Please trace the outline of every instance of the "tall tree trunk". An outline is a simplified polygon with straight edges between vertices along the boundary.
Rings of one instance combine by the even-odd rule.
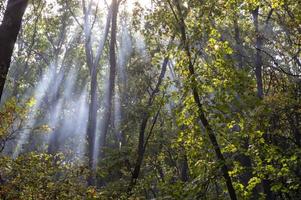
[[[96,69],[92,69],[91,72],[90,92],[90,97],[89,112],[87,128],[87,133],[88,149],[88,167],[93,170],[94,166],[94,155],[95,141],[96,135],[97,115],[97,111],[98,107],[97,102],[97,76]],[[93,185],[93,176],[90,176],[92,177],[88,179],[88,185]]]
[[[236,158],[241,164],[244,168],[244,172],[239,176],[239,180],[242,182],[245,187],[249,184],[248,183],[252,176],[251,170],[252,166],[251,158],[243,153],[239,153]],[[239,68],[240,69],[244,68],[243,67],[243,55],[242,42],[240,34],[239,26],[238,21],[238,17],[236,12],[235,14],[233,23],[234,25],[234,38],[236,43],[236,47],[235,48],[237,52],[237,60]],[[248,149],[249,138],[248,140],[248,138],[243,140],[242,146],[244,149]]]
[[[239,153],[236,158],[241,164],[244,168],[244,172],[239,176],[239,180],[242,182],[245,187],[249,184],[248,183],[252,176],[252,171],[251,173],[252,165],[251,158],[243,153]],[[233,22],[234,24],[234,38],[236,42],[237,60],[239,68],[239,69],[243,69],[243,53],[242,42],[240,34],[239,26],[238,21],[238,17],[236,12],[235,17]],[[245,139],[244,139],[242,143],[242,147],[245,149],[249,149],[248,148],[249,139],[247,138]],[[254,193],[255,197],[257,194]]]
[[[108,131],[111,119],[113,103],[113,99],[115,87],[116,71],[116,48],[115,50],[116,44],[117,22],[118,9],[119,5],[119,1],[115,0],[113,0],[112,3],[112,17],[111,32],[111,36],[109,52],[110,56],[109,61],[110,62],[109,77],[108,88],[106,96],[108,97],[106,101],[105,99],[105,103],[104,120],[103,118],[100,134],[100,144],[99,142],[100,147],[99,158],[103,157],[103,147],[105,146],[106,142],[107,133]]]
[[[259,14],[259,5],[257,8],[252,11],[253,21],[254,26],[255,30],[255,46],[256,50],[255,61],[255,73],[257,85],[257,95],[261,100],[264,96],[263,88],[262,71],[263,63],[262,56],[261,52],[263,47],[263,39],[264,39],[263,35],[267,30],[270,18],[271,18],[273,11],[273,9],[270,10],[267,17],[262,31],[260,31]],[[271,191],[271,181],[265,179],[263,180],[262,181],[262,185],[263,191],[266,195],[267,199],[273,199],[275,198],[275,194]],[[265,133],[263,137],[264,137],[268,136]]]
[[[132,175],[130,184],[128,188],[128,194],[130,195],[134,185],[136,184],[136,180],[138,179],[140,172],[143,160],[146,147],[145,133],[150,116],[151,117],[149,113],[146,108],[146,110],[142,115],[142,120],[140,125],[139,134],[139,138],[137,152],[137,157]],[[160,74],[155,88],[150,95],[149,99],[148,100],[147,108],[149,108],[152,106],[155,99],[156,95],[159,91],[159,89],[161,85],[166,72],[167,67],[169,59],[170,58],[165,58],[163,62]]]
[[[237,57],[239,69],[242,69],[243,67],[243,56],[242,43],[240,33],[238,22],[237,15],[235,15],[234,24],[234,37],[236,44],[235,43],[235,48],[237,52]]]
[[[99,43],[99,48],[91,70],[90,94],[90,99],[91,97],[89,108],[89,117],[87,131],[87,135],[89,135],[89,141],[88,139],[89,145],[90,158],[89,167],[94,168],[96,163],[94,161],[95,157],[94,153],[96,148],[95,145],[97,119],[97,112],[98,108],[97,99],[97,67],[99,64],[100,59],[104,49],[105,42],[106,42],[110,27],[111,13],[111,9],[108,14],[104,35],[100,44]]]
[[[103,53],[104,48],[108,35],[110,27],[112,5],[109,10],[107,18],[104,32],[103,37],[101,37],[99,42],[97,52],[96,50],[95,58],[93,58],[93,51],[90,42],[91,34],[90,36],[91,30],[86,30],[85,33],[86,37],[85,46],[85,50],[86,54],[87,64],[90,70],[90,75],[91,79],[90,84],[90,96],[89,111],[87,129],[86,133],[88,145],[87,144],[88,158],[88,165],[90,170],[94,171],[97,163],[97,158],[96,160],[97,153],[95,156],[96,148],[96,138],[97,116],[98,105],[97,100],[97,68]],[[85,23],[89,24],[88,17],[90,5],[86,9],[84,6]],[[88,185],[94,185],[94,177],[93,175],[88,178]]]
[[[259,29],[259,18],[258,20],[259,12],[259,7],[256,8],[256,9],[252,11],[253,21],[253,22],[255,29],[255,35],[256,39],[255,44],[256,49],[255,62],[255,73],[257,85],[257,96],[262,99],[264,95],[263,90],[262,70],[262,64],[263,66],[261,51],[263,43],[263,38]]]
[[[7,74],[10,66],[12,53],[13,53],[14,45],[16,41],[19,31],[21,27],[22,19],[25,11],[28,4],[28,0],[8,0],[6,11],[5,11],[2,23],[0,26],[0,100],[3,93],[3,91]]]
[[[192,62],[192,59],[189,45],[186,34],[186,25],[184,19],[184,18],[179,0],[175,1],[179,17],[175,16],[178,19],[181,37],[181,40],[183,47],[188,59],[188,68],[190,76],[191,82],[191,88],[194,100],[196,104],[197,105],[199,118],[205,128],[206,132],[208,135],[212,145],[213,146],[218,160],[221,164],[221,170],[226,183],[230,198],[233,200],[237,199],[236,193],[230,176],[228,166],[226,165],[226,161],[222,153],[216,137],[214,132],[209,122],[204,113],[205,113],[200,98],[195,77],[195,73],[194,66]]]

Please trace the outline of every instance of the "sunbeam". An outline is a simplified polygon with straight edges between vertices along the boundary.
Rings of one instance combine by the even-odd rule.
[[[55,76],[55,71],[56,67],[52,64],[45,72],[41,80],[38,82],[36,90],[34,91],[34,95],[35,103],[31,110],[30,111],[28,118],[26,120],[24,127],[21,128],[25,130],[20,134],[20,135],[17,140],[17,143],[14,151],[12,156],[15,158],[22,152],[23,145],[27,143],[28,141],[29,135],[32,129],[35,124],[36,119],[36,115],[42,103],[44,96],[45,98],[46,92],[50,86],[50,84],[53,80]]]
[[[0,0],[0,199],[11,200],[19,199],[44,200],[60,199],[64,200],[81,199],[159,199],[227,199],[232,200],[269,199],[278,200],[301,199],[301,48],[300,44],[301,20],[300,0],[243,0],[237,1],[179,0]]]

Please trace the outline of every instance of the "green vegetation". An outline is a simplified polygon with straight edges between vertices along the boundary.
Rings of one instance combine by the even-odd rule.
[[[2,22],[0,29],[0,89],[6,84],[1,94],[0,115],[0,200],[104,199],[213,200],[235,199],[244,200],[301,200],[301,10],[299,0],[157,0],[144,1],[118,0],[105,1],[101,0],[7,0],[0,3],[0,18]],[[13,32],[18,34],[12,54],[7,53],[7,43],[13,41]],[[17,22],[17,17],[23,26],[16,30],[7,21]],[[10,5],[14,4],[14,15],[9,15]]]

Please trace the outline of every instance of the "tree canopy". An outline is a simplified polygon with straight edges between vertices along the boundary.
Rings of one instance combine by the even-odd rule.
[[[0,199],[10,200],[21,199],[43,200],[62,199],[147,199],[192,200],[196,199],[213,200],[223,199],[240,200],[294,200],[301,199],[301,14],[299,0],[83,0],[5,0],[0,3]]]

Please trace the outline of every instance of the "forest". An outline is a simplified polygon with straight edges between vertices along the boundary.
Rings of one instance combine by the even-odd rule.
[[[7,200],[153,200],[301,200],[301,0],[0,0],[0,200]]]

